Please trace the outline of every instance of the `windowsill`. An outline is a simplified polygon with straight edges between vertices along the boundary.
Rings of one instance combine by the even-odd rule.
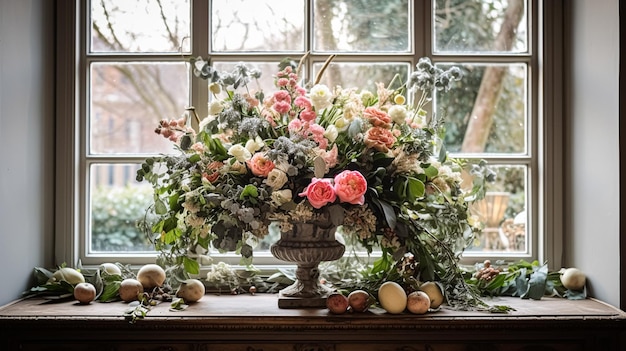
[[[138,340],[187,346],[178,349],[191,349],[191,344],[206,343],[225,345],[265,345],[288,342],[329,343],[333,345],[353,345],[342,348],[319,348],[319,350],[360,349],[367,350],[377,343],[400,346],[420,343],[448,345],[440,350],[457,350],[454,345],[482,342],[522,345],[539,342],[543,345],[565,345],[564,350],[588,349],[621,350],[626,339],[626,313],[614,307],[594,299],[576,301],[557,298],[545,298],[537,301],[506,297],[485,300],[490,304],[500,304],[512,306],[516,310],[506,314],[480,312],[456,311],[445,309],[423,315],[403,314],[391,315],[376,307],[364,313],[331,314],[325,309],[278,309],[276,294],[239,295],[208,295],[182,312],[169,311],[169,303],[162,303],[152,308],[145,318],[131,324],[122,316],[129,306],[121,302],[104,303],[94,302],[88,305],[80,305],[75,302],[56,302],[35,298],[18,301],[0,308],[0,345],[7,344],[7,350],[17,349],[40,350],[27,345],[71,344],[82,345],[101,339],[112,345],[125,340]],[[78,328],[79,332],[65,333]]]

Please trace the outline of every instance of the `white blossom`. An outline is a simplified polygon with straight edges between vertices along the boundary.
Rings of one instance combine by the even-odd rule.
[[[400,124],[404,123],[407,117],[407,111],[405,106],[403,105],[394,105],[389,108],[388,113],[394,123]]]
[[[266,184],[274,189],[279,189],[287,182],[288,178],[286,173],[279,169],[275,168],[268,173],[267,179],[264,180]]]
[[[317,111],[319,111],[331,105],[332,99],[332,94],[329,88],[325,85],[321,84],[317,84],[311,88],[310,93],[310,98],[313,105]]]
[[[250,151],[240,144],[235,144],[228,149],[228,154],[234,157],[237,161],[242,162],[246,162],[246,161],[251,159],[252,155]]]

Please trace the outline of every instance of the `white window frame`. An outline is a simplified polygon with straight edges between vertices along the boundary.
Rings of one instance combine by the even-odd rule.
[[[529,21],[528,46],[530,55],[521,54],[475,55],[441,55],[432,53],[431,0],[412,1],[414,35],[412,52],[394,56],[399,61],[404,60],[414,67],[420,57],[428,56],[435,62],[499,63],[524,62],[528,64],[529,80],[528,128],[529,134],[527,145],[528,155],[508,157],[485,155],[479,156],[494,164],[521,164],[529,167],[529,180],[526,188],[529,217],[528,236],[531,254],[506,255],[503,259],[521,259],[547,261],[551,267],[559,267],[562,261],[563,223],[563,155],[562,68],[563,1],[528,0]],[[87,255],[85,241],[87,224],[86,175],[85,143],[86,139],[87,72],[88,68],[86,53],[87,38],[86,1],[57,1],[57,83],[56,130],[55,258],[56,263],[76,264],[80,261],[84,266],[97,265],[105,261],[139,265],[154,261],[154,254]],[[209,0],[192,0],[192,56],[205,56],[209,49],[208,27],[202,18],[209,10]],[[199,79],[193,79],[190,98],[195,106],[207,106],[207,86]],[[310,73],[313,62],[324,62],[328,53],[311,54],[306,71]],[[466,256],[465,264],[493,258],[493,256],[471,254]],[[254,265],[275,264],[274,258],[259,256],[255,254]],[[280,60],[285,54],[264,55],[250,54],[241,56]],[[237,55],[212,53],[213,57],[228,60],[237,60]],[[386,55],[367,55],[366,61],[380,61],[390,58]],[[338,61],[353,59],[361,54],[342,54]],[[474,159],[476,155],[454,155]],[[206,111],[199,107],[199,115],[206,115]],[[306,7],[312,6],[312,0],[307,0]],[[306,28],[312,28],[309,18]],[[142,55],[132,55],[138,59]]]

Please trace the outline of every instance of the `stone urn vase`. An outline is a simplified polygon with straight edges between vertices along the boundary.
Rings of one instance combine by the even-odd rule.
[[[305,308],[309,307],[318,308],[326,307],[326,298],[331,293],[332,289],[320,283],[320,273],[318,266],[320,262],[337,260],[342,257],[345,251],[345,246],[340,242],[336,240],[335,233],[343,218],[343,208],[333,208],[324,210],[319,217],[309,222],[293,222],[289,230],[281,230],[281,238],[270,247],[271,253],[278,259],[297,264],[295,283],[279,291],[278,308]]]

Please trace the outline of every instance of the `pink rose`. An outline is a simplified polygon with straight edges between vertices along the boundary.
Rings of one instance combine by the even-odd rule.
[[[360,172],[345,170],[334,177],[334,189],[336,194],[339,198],[340,202],[344,202],[354,204],[363,205],[365,200],[364,195],[367,189],[367,182],[364,176]]]
[[[318,209],[329,203],[334,202],[336,198],[336,194],[330,179],[322,178],[313,178],[310,183],[303,191],[299,196],[305,196],[309,202],[314,208]]]
[[[269,173],[274,167],[274,163],[270,159],[266,158],[263,153],[255,153],[250,160],[246,161],[247,164],[253,174],[257,176],[263,177],[267,177]]]

